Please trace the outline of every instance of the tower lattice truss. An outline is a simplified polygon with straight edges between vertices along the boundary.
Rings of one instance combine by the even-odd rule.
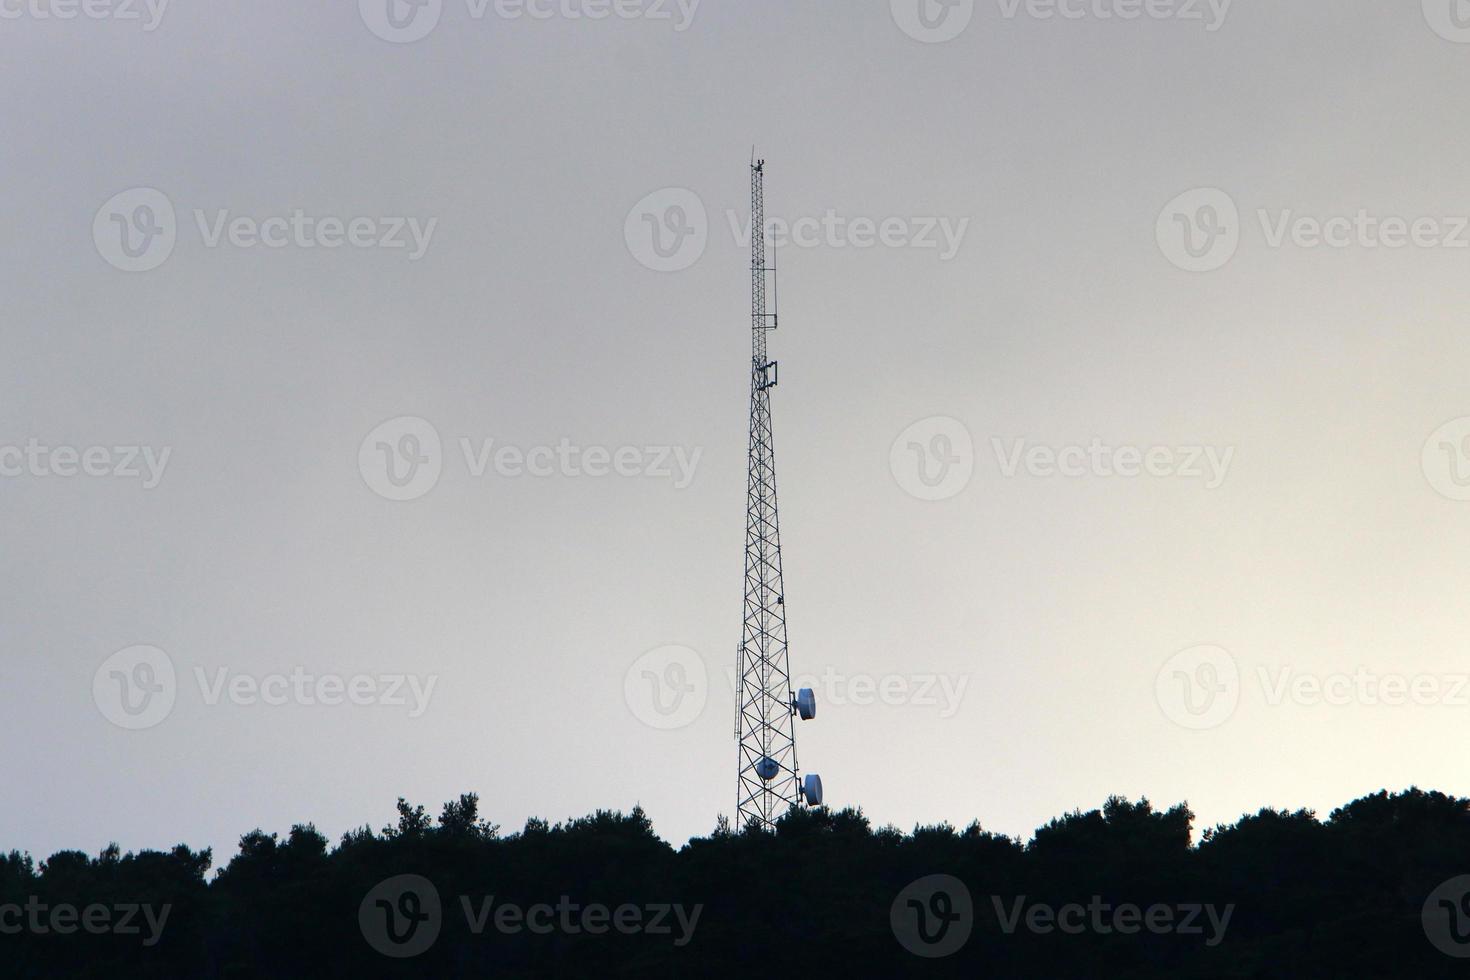
[[[755,161],[751,169],[752,328],[747,515],[744,570],[743,633],[738,653],[739,703],[735,734],[739,742],[738,818],[741,828],[753,822],[767,830],[791,805],[822,802],[819,777],[800,778],[795,740],[795,717],[812,718],[816,710],[811,690],[803,690],[793,697],[790,675],[770,396],[778,381],[778,366],[767,356],[767,332],[777,326],[776,314],[767,310],[768,269],[764,211],[764,161]]]

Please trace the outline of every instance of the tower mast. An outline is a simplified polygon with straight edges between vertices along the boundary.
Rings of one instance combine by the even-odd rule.
[[[794,718],[814,718],[815,704],[811,689],[803,689],[795,698],[791,688],[775,474],[770,392],[778,383],[778,364],[767,357],[767,331],[777,328],[776,311],[767,311],[768,268],[764,198],[764,160],[751,160],[751,232],[752,329],[747,514],[744,569],[744,626],[738,654],[739,702],[735,731],[739,746],[738,820],[741,830],[753,822],[767,830],[790,807],[800,803],[821,804],[820,777],[800,778],[794,734]]]

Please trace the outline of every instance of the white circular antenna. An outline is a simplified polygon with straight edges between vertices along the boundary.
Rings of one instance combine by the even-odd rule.
[[[755,768],[756,774],[763,780],[768,781],[774,778],[778,773],[780,768],[778,763],[773,759],[769,757],[764,757],[756,763]]]
[[[820,806],[823,801],[823,788],[821,778],[818,774],[809,774],[804,777],[801,793],[809,806]]]
[[[813,720],[816,715],[816,704],[814,691],[810,688],[801,688],[798,693],[795,704],[798,712],[802,720]]]

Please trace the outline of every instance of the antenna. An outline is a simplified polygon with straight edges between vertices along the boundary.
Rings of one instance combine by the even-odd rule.
[[[767,313],[767,283],[776,270],[767,264],[764,194],[764,160],[757,159],[752,150],[751,172],[752,358],[750,368],[750,408],[743,638],[737,652],[737,673],[740,691],[735,733],[739,743],[737,811],[741,828],[752,823],[768,830],[789,806],[822,804],[822,782],[816,774],[800,778],[794,735],[795,719],[810,720],[816,716],[815,693],[807,687],[792,695],[774,463],[774,444],[770,393],[779,383],[778,363],[767,358],[767,331],[776,328],[775,313]]]
[[[771,327],[772,331],[779,328],[779,278],[778,267],[779,249],[773,245],[770,250],[772,298]],[[761,232],[764,234],[764,227]]]

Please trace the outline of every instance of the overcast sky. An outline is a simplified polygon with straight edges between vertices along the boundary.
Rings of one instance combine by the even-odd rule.
[[[741,2],[351,3],[0,0],[4,351],[0,364],[0,621],[8,743],[0,848],[214,846],[222,863],[243,831],[313,820],[327,834],[391,820],[396,796],[431,806],[470,790],[505,828],[642,803],[662,835],[678,844],[735,809],[732,665],[740,631],[749,337],[748,157],[765,156],[781,273],[775,424],[793,673],[818,691],[819,717],[797,728],[802,769],[823,775],[828,801],[904,827],[947,820],[1014,835],[1114,793],[1193,806],[1203,828],[1264,806],[1327,809],[1384,786],[1470,793],[1460,748],[1470,712],[1470,440],[1470,194],[1467,189],[1470,11],[1444,3],[1075,0]]]

